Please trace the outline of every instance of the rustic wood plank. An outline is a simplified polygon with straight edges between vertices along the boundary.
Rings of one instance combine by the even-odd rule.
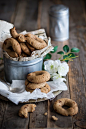
[[[36,29],[37,29],[37,24],[38,10],[38,0],[32,0],[34,1],[30,0],[19,0],[18,3],[16,11],[16,15],[14,24],[18,31],[24,31],[22,30],[32,31]]]
[[[84,77],[83,78],[83,82],[85,86],[86,84],[86,62],[81,62],[82,72]],[[86,88],[85,87],[85,89],[86,89]]]
[[[21,118],[18,116],[18,112],[20,108],[23,104],[16,105],[10,102],[8,102],[0,101],[0,111],[1,109],[0,116],[0,129],[15,129],[13,128],[18,129],[27,129],[28,127],[29,117],[26,119]],[[10,22],[15,22],[13,21],[15,17],[15,6],[14,2],[17,2],[15,1],[11,0],[13,1],[5,1],[5,4],[4,1],[2,3],[4,7],[5,6],[2,11],[2,15],[0,15],[0,16],[4,16],[2,17],[4,21],[5,20],[6,20]],[[3,78],[4,76],[4,72],[2,72],[4,71],[0,72],[0,78],[3,79],[5,78]],[[22,7],[23,9],[23,4]],[[13,6],[12,4],[13,2]],[[2,9],[1,7],[0,9]]]
[[[0,129],[1,129],[4,117],[5,112],[7,108],[7,102],[3,102],[3,100],[0,100]]]
[[[14,10],[15,12],[16,4],[16,0],[12,0],[6,1],[8,0],[2,0],[4,1],[0,1],[0,18],[1,20],[5,20],[9,22],[11,22],[11,18],[13,14]],[[5,114],[8,107],[8,103],[2,100],[0,100],[0,129],[2,128]],[[3,79],[4,79],[4,72],[2,71],[0,71],[0,78]]]
[[[69,72],[69,77],[71,75],[75,77],[78,75],[78,76],[82,76],[82,70],[81,70],[81,67],[79,63],[76,62],[80,60],[76,59],[76,61],[75,61],[76,63],[72,63],[72,64],[70,63],[72,65],[71,68],[73,70],[73,72]],[[77,37],[75,36],[75,33],[73,34],[73,31],[75,32],[75,30],[74,31],[72,27],[74,27],[74,26],[71,27],[72,29],[71,34],[76,37],[73,37],[71,36],[74,40],[77,40],[78,35]],[[83,82],[83,78],[81,78],[81,77],[77,78],[77,82],[80,80],[80,82],[78,84],[79,84]],[[77,44],[76,44],[75,43],[73,44],[74,46],[71,47],[76,47],[76,46],[78,47],[77,44],[79,43],[77,42]],[[72,5],[77,4],[77,2],[75,3],[75,1],[73,1]],[[78,24],[78,19],[74,19],[75,21],[77,21]],[[74,80],[71,80],[71,83],[73,83],[74,82]],[[79,25],[81,24],[81,22],[79,22]],[[76,90],[71,91],[71,93]],[[67,5],[68,5],[68,1],[66,1],[67,2]],[[77,16],[78,10],[76,14]],[[74,10],[71,8],[72,11]],[[85,87],[83,88],[84,91]],[[70,98],[74,99],[73,97]],[[70,43],[70,40],[69,40],[69,43]],[[85,51],[83,53],[85,54]],[[82,57],[85,58],[85,56]],[[75,94],[75,97],[76,97],[76,94]],[[84,101],[85,101],[85,98],[84,98]],[[72,7],[71,4],[70,5]],[[76,18],[76,16],[74,18]],[[83,48],[85,48],[84,46]],[[72,18],[69,18],[72,19]],[[72,42],[73,42],[73,39]],[[74,23],[72,25],[73,25]],[[71,78],[72,79],[72,77]],[[83,92],[82,93],[83,94]],[[85,92],[84,93],[85,94]],[[86,97],[84,96],[84,97]],[[78,97],[77,98],[78,99]],[[82,102],[82,103],[84,103]],[[81,106],[81,107],[83,107]],[[64,2],[65,3],[65,2]],[[70,3],[70,2],[69,2]],[[69,7],[69,6],[68,6]],[[73,13],[72,13],[73,14]],[[81,13],[80,13],[81,14]],[[79,18],[79,17],[78,17]],[[74,39],[75,38],[75,39]],[[84,44],[84,43],[83,43]],[[80,46],[79,46],[80,47]],[[73,72],[74,72],[74,73]],[[70,84],[70,83],[69,83]],[[75,86],[75,85],[74,85]],[[70,86],[71,87],[71,86]],[[73,87],[74,88],[74,87]],[[77,87],[78,88],[78,87]],[[80,89],[79,89],[80,90]],[[81,93],[81,92],[80,92]],[[59,95],[60,96],[60,95]],[[82,95],[83,96],[83,95]],[[63,97],[63,96],[62,96]],[[76,99],[75,99],[76,100]],[[82,114],[83,114],[83,113]]]
[[[70,97],[69,92],[68,90],[67,92],[63,92],[57,97],[52,101],[48,101],[48,115],[47,124],[47,128],[52,128],[50,127],[54,128],[53,127],[55,128],[60,127],[72,127],[72,121],[71,117],[65,117],[65,120],[63,117],[63,116],[56,114],[54,110],[53,109],[53,104],[55,100],[64,96],[65,97]],[[49,8],[52,4],[53,5],[52,1],[47,1],[47,5],[45,1],[44,0],[42,4],[43,4],[42,10],[41,21],[41,26],[46,29],[48,36],[49,34],[49,13],[48,15]],[[66,42],[52,42],[53,47],[54,46],[58,45],[58,50],[62,50],[62,46],[66,45],[64,44],[69,44],[68,41],[64,41]],[[51,59],[55,60],[59,58],[59,57],[55,52],[53,55],[52,53],[52,58]],[[51,116],[54,115],[58,117],[59,119],[59,120],[55,122],[56,121],[52,121]],[[43,7],[45,7],[45,11],[43,11]],[[45,16],[45,20],[44,18]],[[64,120],[64,122],[62,121]]]
[[[71,128],[61,128],[57,127],[59,128],[33,128],[34,129],[73,129]],[[77,129],[82,129],[80,128],[74,128]],[[28,128],[31,129],[32,129],[32,128]]]
[[[6,111],[4,115],[4,119],[3,120],[1,129],[27,129],[28,127],[29,116],[27,119],[19,117],[18,114],[18,112],[20,108],[23,104],[16,105],[10,102],[8,102],[8,105]]]
[[[17,4],[16,12],[14,24],[16,28],[21,28],[22,21],[23,21],[26,9],[27,3],[27,1],[25,0],[26,1],[22,0],[19,0]]]
[[[68,127],[72,128],[72,117],[68,116],[69,117],[63,116],[55,112],[53,108],[53,105],[56,100],[62,98],[70,98],[69,87],[68,80],[68,76],[67,78],[67,82],[66,83],[68,87],[68,90],[66,91],[64,91],[60,94],[53,100],[52,101],[48,101],[48,121],[47,122],[48,126],[47,124],[48,128],[53,127],[51,128],[55,127],[53,128],[60,128],[58,127],[63,128],[70,128]],[[55,116],[58,118],[58,122],[57,120],[56,122],[51,119],[52,114],[53,115]]]
[[[47,112],[48,106],[48,105],[47,101],[43,102],[36,103],[37,108],[36,106],[36,111],[32,113],[34,114],[30,114],[30,119],[29,128],[33,128],[31,129],[36,128],[46,128],[47,126],[47,116],[44,115],[45,112]]]
[[[45,116],[43,116],[44,112],[46,112],[47,108],[46,106],[45,110],[42,110],[40,114],[40,112],[42,105],[42,103],[37,104],[37,106],[38,108],[40,104],[40,107],[38,111],[38,112],[33,113],[35,114],[30,115],[30,126],[28,127],[33,128],[44,127],[42,128],[46,127],[50,127],[48,128],[52,127],[56,127],[54,125],[54,123],[58,123],[51,120],[50,122],[50,119],[52,115],[52,111],[50,111],[50,107],[49,104],[52,105],[52,102],[48,102],[48,119],[46,116],[46,118],[42,123],[41,125],[38,123],[42,117],[43,120]],[[49,33],[49,28],[48,30],[49,25],[48,27],[49,21],[48,22],[49,18],[48,20],[49,16],[48,18],[48,12],[50,5],[54,4],[53,3],[49,1],[47,1],[47,5],[45,1],[40,1],[42,2],[38,4],[42,6],[41,7],[39,10],[40,12],[38,13],[41,13],[38,18],[39,18],[38,20],[39,24],[38,27],[42,27],[46,29],[44,30],[48,31],[46,32]],[[53,46],[54,46],[58,45],[60,50],[61,48],[62,50],[62,46],[69,43],[67,42],[69,41],[64,41],[66,42],[52,42]],[[67,123],[69,121],[68,125],[66,124],[65,128],[66,127],[71,127],[72,123],[71,125],[71,118],[69,117],[68,116],[64,123]],[[52,58],[53,60],[58,59],[58,56],[55,52],[53,55],[52,53]],[[66,93],[67,97],[69,97],[69,91]],[[43,106],[44,108],[47,104],[47,101],[45,104],[45,101]],[[60,122],[61,123],[56,125],[61,125],[61,124],[63,120]],[[43,10],[45,6],[45,10],[43,12]],[[62,93],[62,96],[64,96],[63,94],[65,93]],[[34,116],[36,116],[37,114],[38,118]],[[47,124],[46,126],[46,122],[47,120]],[[55,111],[54,114],[56,114]],[[41,14],[41,19],[40,17]],[[45,16],[45,20],[44,18]],[[62,127],[64,127],[63,125]]]
[[[36,103],[37,107],[36,106],[36,111],[32,114],[30,115],[30,119],[29,128],[46,128],[47,126],[47,116],[44,115],[45,112],[47,112],[48,106],[48,101],[46,101],[44,102]],[[41,25],[41,16],[43,15],[42,8],[44,8],[43,3],[43,1],[41,1],[43,0],[39,1],[38,8],[38,15],[37,19],[38,17],[37,22],[37,29],[42,28]],[[46,9],[45,7],[44,11]]]
[[[42,0],[41,14],[40,21],[40,28],[44,28],[45,29],[47,34],[49,35],[49,10],[50,6],[54,5],[53,4],[53,2],[49,0],[45,1],[47,0]]]
[[[75,124],[76,126],[81,128],[86,129],[86,120],[82,121],[76,121]]]
[[[0,20],[5,20],[6,21],[11,22],[11,18],[15,10],[17,0],[8,0],[10,1],[5,0],[1,0],[0,3]]]
[[[53,127],[51,128],[55,127],[53,128],[60,128],[58,127],[63,128],[67,128],[71,127],[72,129],[72,117],[67,117],[57,114],[53,109],[53,105],[56,100],[62,98],[70,98],[69,88],[68,81],[67,79],[67,81],[68,91],[65,91],[63,92],[59,95],[53,100],[52,101],[48,101],[48,120],[47,127],[50,127],[48,128]],[[62,50],[64,45],[69,45],[69,42],[68,41],[58,42],[53,41],[52,43],[54,47],[55,46],[57,45],[58,47],[58,51]],[[61,55],[57,55],[55,52],[53,55],[52,53],[52,59],[55,60],[59,58],[60,56]],[[54,122],[56,121],[52,121],[51,117],[52,115],[56,116],[58,119],[58,121]],[[62,1],[60,0],[58,1],[54,1],[56,5],[57,4],[62,4]]]
[[[27,129],[28,128],[29,118],[29,117],[26,119],[21,118],[18,116],[18,112],[20,108],[23,104],[16,105],[11,102],[7,102],[0,100],[0,129],[12,129],[10,128],[17,129]],[[1,71],[0,73],[0,77],[3,81],[4,79],[4,71]]]
[[[85,68],[86,64],[86,60],[85,55],[86,57],[85,40],[86,40],[85,36],[83,36],[85,32],[85,28],[84,30],[82,29],[86,24],[84,19],[86,17],[81,15],[83,14],[83,7],[80,0],[79,1],[75,0],[69,1],[70,0],[65,0],[62,2],[70,8],[70,39],[69,41],[70,47],[80,47],[81,49],[80,57],[75,60],[76,61],[72,63],[72,62],[69,63],[70,67],[69,78],[69,83],[71,94],[71,98],[77,102],[79,106],[79,113],[75,116],[73,118],[74,125],[73,126],[74,129],[79,129],[79,127],[83,128],[86,127],[81,125],[86,123],[83,123],[83,121],[79,121],[80,118],[82,120],[86,118],[85,112],[86,110],[85,106],[86,104],[85,102],[86,98],[85,93],[86,95],[86,76],[85,78],[86,72]],[[51,101],[45,102],[37,103],[37,107],[35,112],[32,114],[30,114],[30,124],[28,125],[29,117],[28,120],[23,119],[21,120],[17,115],[17,113],[21,105],[17,106],[11,103],[8,103],[8,106],[6,112],[5,111],[6,106],[4,109],[5,116],[4,114],[4,117],[2,112],[0,119],[2,121],[3,119],[3,124],[0,126],[4,129],[5,128],[12,128],[13,126],[17,129],[22,128],[42,128],[40,127],[46,128],[48,127],[49,129],[54,127],[59,129],[59,127],[67,129],[67,127],[72,129],[71,121],[72,123],[71,117],[64,117],[55,113],[52,106],[55,100],[59,98],[65,97],[70,98],[69,91],[70,90],[63,92],[58,96],[58,97]],[[17,9],[18,13],[14,23],[18,30],[21,31],[27,28],[28,31],[36,29],[38,25],[37,26],[37,14],[35,20],[28,16],[30,9],[28,12],[27,10],[29,7],[29,3],[28,5],[26,1],[23,1],[24,3],[18,3]],[[44,16],[47,17],[46,10],[47,12],[47,7],[46,5],[45,10],[43,15],[43,9],[42,11],[43,17],[39,17],[45,21],[41,23],[41,20],[40,23],[40,27],[43,26],[46,30],[48,34],[48,26],[47,28],[48,23],[48,19],[43,19]],[[52,42],[54,46],[57,45],[59,45],[59,50],[64,44],[68,44],[68,42],[63,43],[57,42],[56,43]],[[57,122],[51,121],[51,117],[53,114],[57,116],[59,119]],[[22,16],[21,15],[19,19],[18,15],[20,14],[23,4],[24,4],[24,8]],[[58,55],[57,54],[53,54],[52,57],[52,59],[57,59],[58,57]],[[48,107],[48,116],[46,117],[42,114],[46,111]],[[31,14],[32,17],[36,9],[38,3],[36,3],[36,6],[33,12],[29,13]],[[17,26],[17,21],[20,19],[21,19],[20,24],[18,23],[19,26]],[[47,1],[43,1],[42,10],[46,2]],[[17,120],[22,123],[21,125],[19,124],[18,126]],[[13,108],[15,108],[15,111],[12,111]],[[33,27],[33,23],[36,23],[34,26]],[[48,123],[46,123],[46,122],[48,118]],[[26,21],[26,19],[27,15],[29,18],[28,17]],[[31,2],[30,4],[31,6],[32,1],[29,2]],[[35,5],[35,0],[34,2],[34,7]],[[77,3],[79,4],[77,8]],[[42,107],[44,109],[41,111]],[[27,5],[27,9],[25,8]],[[25,125],[24,127],[24,123],[25,121]],[[28,20],[28,18],[29,19],[29,23]],[[8,117],[11,116],[11,118]],[[5,117],[4,118],[4,119],[1,118]],[[78,122],[75,121],[78,120]],[[24,17],[25,19],[22,18]],[[82,17],[83,17],[83,21],[82,18]],[[83,22],[83,27],[82,25]],[[64,123],[64,128],[63,126]],[[73,9],[74,7],[74,11]],[[32,28],[31,26],[32,24]],[[10,110],[10,114],[9,112]],[[41,117],[41,121],[40,119]],[[44,118],[44,122],[43,120]],[[13,125],[12,123],[13,121]]]
[[[85,99],[86,101],[86,91],[85,87],[86,87],[85,83],[86,77],[85,79],[86,71],[84,68],[86,63],[85,53],[86,54],[85,44],[85,40],[86,40],[84,36],[85,29],[84,26],[86,26],[86,24],[85,19],[86,15],[84,15],[84,7],[81,0],[78,1],[78,4],[77,3],[77,1],[68,1],[64,0],[64,3],[69,7],[70,11],[70,37],[69,44],[70,42],[70,47],[76,47],[80,48],[79,58],[75,59],[75,61],[74,62],[70,62],[69,64],[70,68],[69,77],[69,81],[70,89],[71,99],[75,100],[77,102],[79,109],[79,111],[77,115],[73,116],[73,124],[74,122],[73,127],[74,129],[77,128],[84,128],[86,122],[84,121],[86,117],[86,113],[85,112],[86,108],[85,107],[86,103]],[[72,8],[73,5],[73,10]],[[76,7],[77,6],[77,9]]]

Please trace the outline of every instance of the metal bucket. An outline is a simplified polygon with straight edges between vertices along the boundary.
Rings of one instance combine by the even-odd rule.
[[[27,74],[35,71],[41,71],[42,69],[43,57],[41,58],[37,58],[33,60],[29,61],[14,61],[9,59],[4,56],[4,65],[5,79],[7,82],[12,83],[12,80],[22,80],[26,79]]]

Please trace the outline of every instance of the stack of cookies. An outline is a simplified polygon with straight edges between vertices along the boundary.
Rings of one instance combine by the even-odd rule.
[[[36,88],[40,89],[42,91],[40,92],[48,93],[50,90],[50,86],[46,83],[50,78],[50,74],[46,71],[37,71],[32,73],[31,73],[27,75],[27,78],[25,82],[26,90],[27,91],[32,93]]]

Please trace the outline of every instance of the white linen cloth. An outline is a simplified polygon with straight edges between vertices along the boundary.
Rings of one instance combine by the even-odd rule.
[[[67,90],[67,87],[65,83],[63,82],[57,85],[56,83],[55,85],[53,81],[46,82],[49,84],[49,85],[51,89],[51,91],[46,94],[46,93],[41,92],[41,90],[39,89],[35,89],[32,93],[28,92],[25,90],[23,91],[25,92],[19,93],[14,93],[10,91],[9,90],[9,89],[6,84],[0,81],[0,94],[5,97],[7,98],[14,103],[17,104],[20,102],[27,102],[29,100],[33,99],[37,100],[39,98],[44,98],[51,99],[55,97],[53,93],[54,91],[58,91],[59,90],[63,91]],[[20,86],[20,89],[23,88],[25,89],[25,80],[13,80],[11,86],[13,88],[19,88]]]

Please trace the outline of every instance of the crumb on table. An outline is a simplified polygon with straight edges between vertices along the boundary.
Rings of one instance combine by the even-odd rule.
[[[56,121],[59,119],[55,116],[52,116],[52,118],[55,122]]]
[[[47,113],[47,112],[45,112],[44,114],[46,117]]]

